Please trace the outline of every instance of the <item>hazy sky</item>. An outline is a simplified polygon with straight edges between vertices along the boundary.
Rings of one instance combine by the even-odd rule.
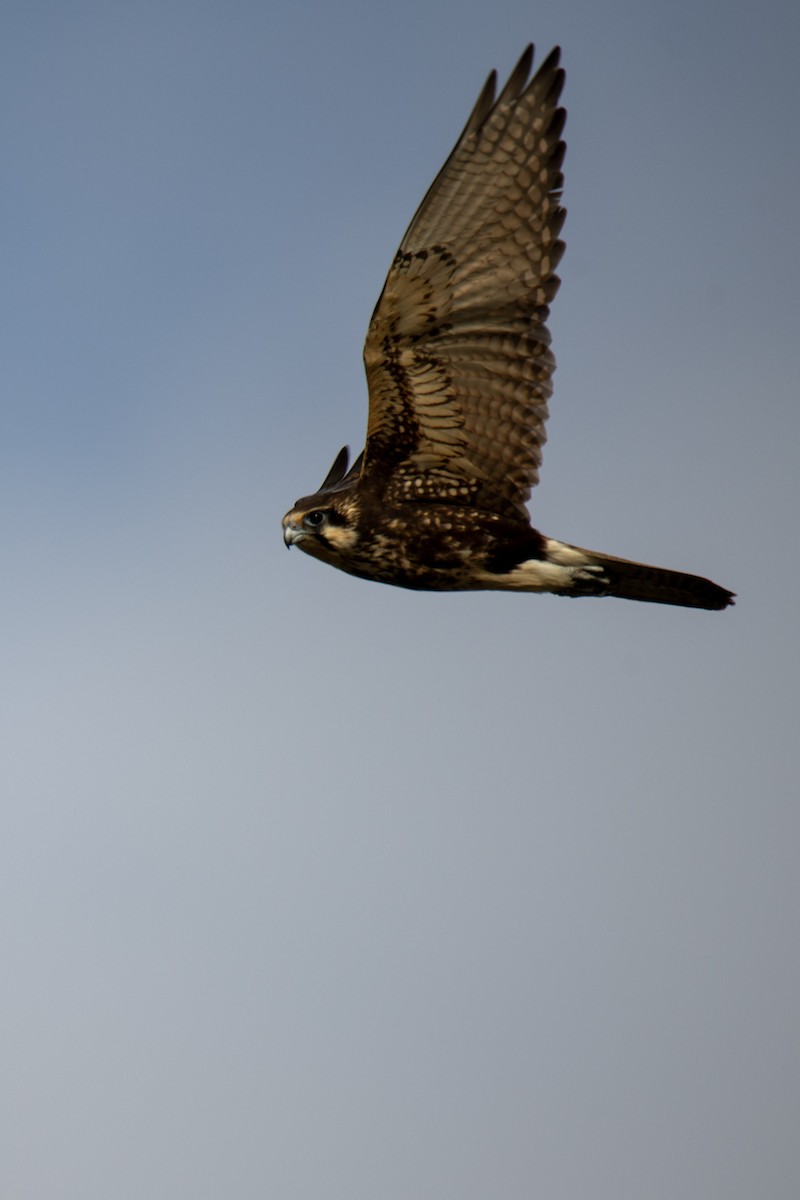
[[[800,1194],[798,542],[799,10],[796,2],[410,0],[10,3],[0,22],[2,205],[0,551],[2,555],[0,1195],[10,1200],[790,1200]],[[361,448],[367,407],[360,353],[368,319],[400,236],[493,66],[505,77],[530,38],[542,53],[560,42],[567,71],[566,255],[551,324],[559,366],[535,521],[548,535],[709,576],[740,595],[728,613],[522,595],[417,595],[357,581],[283,548],[280,516],[320,482],[341,444]]]

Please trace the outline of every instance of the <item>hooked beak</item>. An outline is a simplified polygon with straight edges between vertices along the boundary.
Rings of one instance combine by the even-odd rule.
[[[302,540],[305,535],[305,531],[300,527],[291,522],[291,520],[286,516],[283,520],[283,537],[287,548],[291,548],[292,545]]]

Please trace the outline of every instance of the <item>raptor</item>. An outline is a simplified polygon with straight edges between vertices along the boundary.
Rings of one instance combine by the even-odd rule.
[[[733,593],[706,579],[594,552],[544,535],[531,526],[526,505],[538,477],[554,367],[546,318],[560,282],[555,273],[565,247],[560,236],[566,212],[561,206],[565,111],[559,104],[564,77],[556,47],[531,77],[534,48],[528,46],[499,96],[492,71],[457,143],[416,212],[396,254],[369,325],[364,354],[370,399],[365,449],[350,467],[347,447],[339,453],[319,490],[298,500],[283,519],[284,542],[357,577],[413,589],[444,591],[490,589],[578,596],[605,596],[714,610],[733,604]]]

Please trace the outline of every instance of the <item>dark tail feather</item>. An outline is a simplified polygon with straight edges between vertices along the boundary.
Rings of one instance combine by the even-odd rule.
[[[605,594],[633,600],[713,610],[721,610],[734,603],[735,594],[707,579],[673,570],[659,568],[591,551],[583,551],[591,561],[603,567],[608,581]]]

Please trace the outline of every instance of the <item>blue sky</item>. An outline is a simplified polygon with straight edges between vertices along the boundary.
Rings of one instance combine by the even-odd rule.
[[[288,1200],[527,1199],[748,1200],[798,1194],[797,720],[798,302],[797,6],[787,3],[498,3],[112,3],[6,4],[2,40],[3,241],[0,532],[3,555],[0,730],[0,924],[3,952],[3,1195],[85,1200],[280,1196]],[[489,69],[506,75],[529,39],[543,52],[560,42],[567,71],[566,252],[551,324],[559,367],[534,523],[552,537],[709,576],[740,594],[736,608],[720,615],[628,603],[501,595],[424,596],[361,583],[282,547],[280,516],[320,482],[341,443],[360,448],[367,409],[360,351],[369,316],[402,231],[457,135]]]

